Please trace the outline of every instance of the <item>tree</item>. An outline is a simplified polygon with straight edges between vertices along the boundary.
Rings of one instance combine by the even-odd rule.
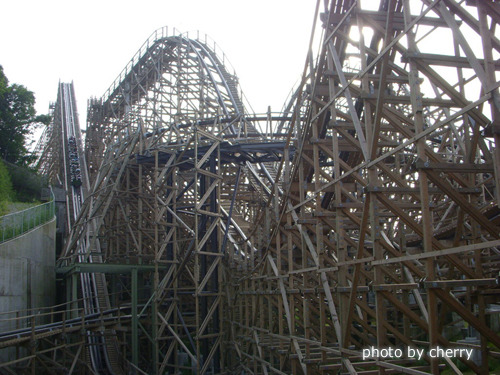
[[[0,215],[5,215],[7,212],[7,207],[8,203],[12,198],[14,194],[13,192],[13,188],[9,172],[7,168],[0,158]]]
[[[50,120],[50,116],[46,115],[36,116],[36,112],[34,107],[35,101],[34,94],[25,87],[21,85],[15,84],[9,85],[9,82],[3,71],[3,67],[0,64],[0,157],[10,162],[20,165],[27,165],[33,160],[34,156],[30,154],[26,146],[28,138],[41,123],[47,124]]]

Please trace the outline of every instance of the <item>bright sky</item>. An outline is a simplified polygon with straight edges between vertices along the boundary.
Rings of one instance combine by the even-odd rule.
[[[239,78],[244,94],[256,112],[265,112],[270,104],[273,111],[280,111],[288,95],[300,78],[306,57],[315,8],[316,0],[256,0],[249,2],[230,0],[121,0],[96,0],[78,1],[56,0],[21,0],[3,2],[0,26],[0,62],[10,82],[22,84],[35,93],[37,114],[48,113],[49,102],[56,101],[58,82],[74,82],[82,128],[86,112],[87,100],[90,96],[100,97],[140,47],[155,29],[165,26],[195,35],[197,30],[202,34],[208,34],[227,55]]]

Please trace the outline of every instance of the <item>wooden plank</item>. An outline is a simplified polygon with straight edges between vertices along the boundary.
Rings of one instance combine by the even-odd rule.
[[[409,139],[405,141],[399,146],[385,153],[374,160],[361,163],[349,170],[340,176],[327,183],[320,188],[315,190],[312,194],[314,196],[303,200],[287,210],[289,211],[294,210],[302,206],[307,204],[313,200],[315,196],[325,189],[343,180],[362,169],[367,169],[373,166],[402,150],[409,145],[425,137],[433,132],[437,129],[440,128],[476,107],[480,105],[491,98],[491,94],[487,93],[478,100],[468,105],[450,116],[444,120],[437,123],[431,126]]]
[[[407,52],[403,54],[402,59],[403,62],[408,62],[413,59],[419,59],[424,60],[424,62],[430,65],[435,65],[452,67],[465,68],[471,68],[471,65],[469,61],[466,57],[455,56],[451,56],[436,54],[414,52],[412,53]],[[496,70],[500,70],[500,62],[498,61],[494,64]],[[484,67],[484,59],[477,59],[478,62]]]
[[[198,362],[197,358],[194,356],[184,343],[183,341],[177,334],[170,326],[170,325],[165,319],[161,313],[156,314],[164,324],[166,327],[170,332],[178,343],[188,355],[191,359],[193,364],[197,364]]]
[[[423,253],[401,256],[402,257],[390,258],[381,260],[377,260],[371,261],[371,265],[375,265],[388,264],[402,262],[413,260],[418,260],[430,258],[435,257],[441,257],[445,255],[456,254],[473,251],[500,246],[500,240],[495,240],[474,244],[440,250],[424,252]]]
[[[495,332],[485,325],[485,323],[479,319],[472,313],[468,310],[452,295],[448,292],[444,290],[438,289],[434,289],[434,291],[441,300],[449,306],[463,318],[467,322],[471,325],[479,332],[498,348],[500,348],[500,336]]]
[[[293,331],[292,326],[294,317],[292,317],[289,306],[288,299],[283,280],[282,278],[279,278],[279,285],[284,308],[286,316],[289,332],[292,333]],[[307,368],[304,362],[304,360],[300,346],[296,339],[292,339],[293,344],[301,366],[305,374],[307,374]],[[267,259],[275,275],[280,277],[278,269],[271,255],[267,255]]]
[[[431,170],[427,170],[426,173],[431,181],[440,188],[454,201],[466,212],[475,220],[479,223],[479,225],[493,236],[493,238],[500,238],[500,228],[496,226],[480,211],[475,207],[471,205],[467,199],[453,189],[453,188],[447,180],[442,178],[436,171]]]
[[[363,154],[365,158],[365,160],[369,160],[368,148],[364,133],[358,116],[356,111],[346,78],[343,75],[343,69],[338,55],[332,41],[329,41],[328,45],[328,49],[333,59],[336,68],[339,73],[339,77],[343,88],[345,89],[344,94],[346,98],[352,120],[354,124],[359,141],[360,146]]]

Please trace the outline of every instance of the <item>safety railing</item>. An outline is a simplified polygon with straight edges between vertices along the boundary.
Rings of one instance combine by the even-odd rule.
[[[52,195],[52,200],[48,202],[14,213],[6,215],[0,217],[0,243],[1,243],[19,236],[34,228],[44,224],[54,218],[55,214],[55,202],[53,192]]]

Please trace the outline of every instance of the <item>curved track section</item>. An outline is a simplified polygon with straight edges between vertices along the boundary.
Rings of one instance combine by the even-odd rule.
[[[129,267],[132,272],[119,280],[125,291],[113,299],[135,305],[141,294],[145,299],[142,311],[132,310],[131,331],[123,333],[130,363],[148,373],[190,370],[196,373],[220,373],[228,369],[227,332],[223,327],[228,298],[223,267],[224,259],[257,259],[255,242],[264,243],[268,235],[249,224],[264,218],[263,212],[269,210],[265,203],[273,195],[274,165],[284,155],[286,143],[283,135],[276,137],[272,134],[273,123],[286,121],[284,117],[270,114],[249,116],[245,111],[235,77],[223,63],[226,59],[203,41],[190,39],[183,35],[166,36],[161,29],[138,53],[103,97],[90,103],[87,132],[87,148],[92,188],[73,230],[62,262],[78,262],[80,241],[87,241],[85,257],[99,253],[106,264]],[[259,130],[261,126],[268,129],[267,135]],[[143,292],[132,292],[141,287]],[[258,226],[271,223],[262,221]]]
[[[191,39],[185,34],[169,36],[166,27],[156,31],[141,48],[100,100],[94,98],[89,104],[89,123],[87,129],[87,149],[91,176],[95,175],[96,169],[102,159],[105,139],[112,142],[127,136],[139,128],[146,132],[162,130],[166,136],[161,140],[168,143],[184,143],[192,136],[192,123],[217,117],[232,120],[224,133],[239,136],[256,135],[256,130],[247,122],[238,120],[246,116],[236,75],[227,66],[224,54],[208,46],[208,40]]]

